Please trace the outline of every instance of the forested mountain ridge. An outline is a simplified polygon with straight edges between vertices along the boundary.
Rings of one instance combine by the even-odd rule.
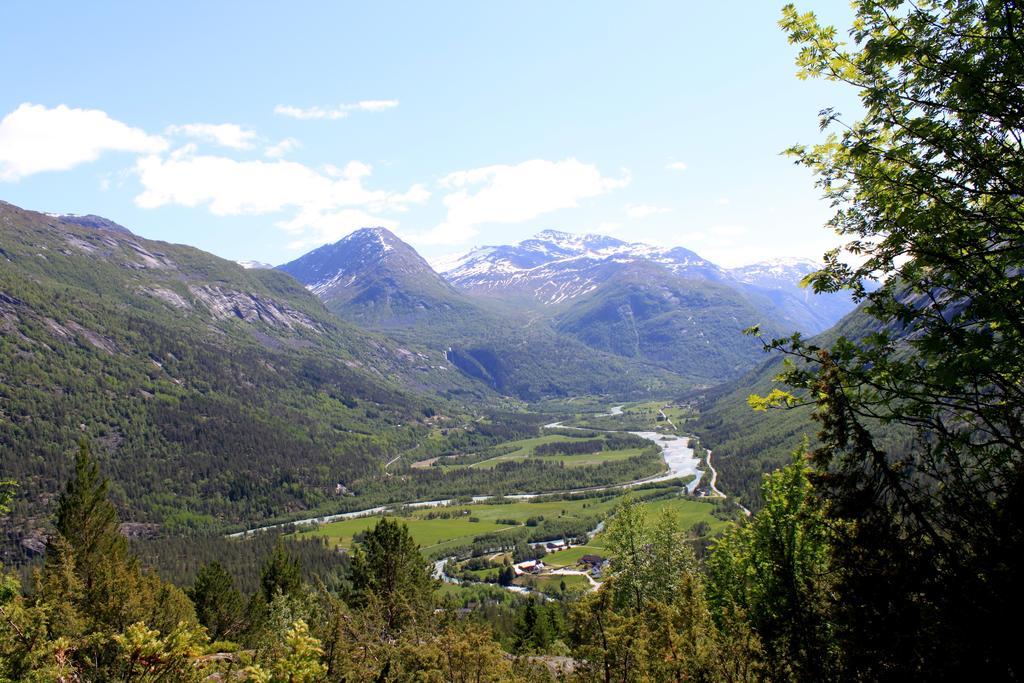
[[[158,521],[187,527],[255,520],[315,506],[333,496],[337,485],[378,470],[386,455],[412,446],[426,430],[425,415],[446,404],[443,395],[479,398],[487,389],[462,377],[439,353],[403,346],[356,329],[337,319],[291,277],[273,270],[250,270],[193,248],[142,239],[117,226],[41,214],[0,202],[0,468],[19,483],[15,519],[30,519],[48,509],[52,494],[67,477],[70,454],[84,436],[112,479],[112,495],[131,521]]]
[[[786,329],[767,312],[758,310],[725,284],[677,277],[657,264],[640,261],[615,271],[592,291],[569,304],[556,307],[555,328],[594,348],[609,351],[621,356],[639,358],[686,375],[702,385],[713,385],[743,373],[758,359],[759,343],[743,334],[744,329],[759,324],[769,333],[782,334]]]
[[[748,403],[749,396],[764,396],[786,385],[775,380],[785,371],[784,356],[779,352],[771,352],[752,370],[735,380],[704,390],[691,392],[687,398],[699,408],[699,418],[690,426],[713,453],[714,463],[728,489],[727,494],[741,498],[752,508],[760,508],[762,475],[781,467],[789,461],[793,451],[800,448],[804,437],[813,443],[820,426],[813,420],[811,406],[763,411],[754,410]],[[867,313],[862,305],[842,318],[836,325],[810,339],[809,343],[827,348],[841,337],[856,340],[881,329],[878,322]],[[800,363],[796,358],[790,361]]]

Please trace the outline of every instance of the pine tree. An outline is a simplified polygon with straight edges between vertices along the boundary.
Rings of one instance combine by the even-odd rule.
[[[302,584],[301,568],[298,559],[293,556],[285,549],[283,541],[279,538],[274,551],[265,563],[261,575],[260,583],[263,598],[269,604],[277,594],[288,596],[296,594],[301,590]]]
[[[88,444],[82,441],[75,462],[75,476],[68,483],[58,502],[55,519],[56,534],[67,544],[67,550],[74,556],[76,573],[81,579],[84,590],[88,593],[94,590],[103,579],[105,568],[113,564],[129,564],[127,540],[120,534],[116,509],[108,498],[108,482],[100,475],[98,466],[92,457]],[[58,552],[63,552],[60,545],[50,543],[48,559]]]
[[[109,676],[121,666],[119,651],[110,645],[117,636],[127,634],[129,627],[169,634],[183,629],[190,632],[196,624],[195,610],[182,591],[151,573],[143,572],[120,531],[117,512],[108,498],[108,483],[102,476],[84,441],[75,460],[75,473],[57,502],[54,536],[47,545],[46,559],[37,578],[37,593],[34,606],[45,618],[49,638],[70,638],[76,645],[71,647],[80,669],[99,680]]]
[[[352,559],[352,574],[353,598],[356,605],[365,605],[371,602],[379,603],[389,629],[401,629],[416,622],[429,608],[434,587],[429,564],[422,557],[405,524],[385,518],[366,534],[361,542],[357,544]]]
[[[211,640],[218,640],[233,637],[240,632],[244,624],[244,602],[241,592],[235,587],[233,576],[218,562],[214,561],[201,568],[192,587],[187,593],[195,606],[197,616],[201,624],[207,628]]]

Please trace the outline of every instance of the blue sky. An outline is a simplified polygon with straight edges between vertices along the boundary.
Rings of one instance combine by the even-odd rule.
[[[41,211],[103,214],[148,238],[192,244],[227,258],[282,263],[365,224],[385,224],[434,261],[481,244],[512,243],[546,228],[610,234],[626,239],[687,247],[727,267],[779,256],[817,256],[837,241],[822,225],[830,214],[809,173],[779,154],[792,143],[818,141],[817,112],[828,105],[855,114],[854,94],[838,85],[796,79],[793,48],[776,25],[782,3],[746,2],[516,3],[342,3],[338,2],[4,3],[0,8],[0,183],[0,199]],[[845,1],[798,4],[843,28],[851,13]]]

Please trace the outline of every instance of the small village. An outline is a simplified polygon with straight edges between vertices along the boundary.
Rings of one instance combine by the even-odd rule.
[[[476,584],[496,584],[516,592],[533,592],[551,596],[569,593],[596,590],[609,566],[609,559],[598,552],[602,549],[586,545],[575,545],[563,539],[544,542],[534,543],[528,546],[536,556],[513,563],[513,552],[498,553],[484,557],[445,564],[444,577],[446,581],[467,585]]]

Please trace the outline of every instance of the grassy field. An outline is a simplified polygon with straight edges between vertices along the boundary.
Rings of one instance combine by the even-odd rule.
[[[513,519],[521,525],[531,518],[558,519],[577,519],[594,516],[607,517],[621,500],[621,496],[596,496],[592,498],[573,500],[518,501],[504,504],[485,503],[417,510],[400,520],[407,524],[414,539],[425,553],[470,544],[474,537],[503,530],[518,528],[505,522]],[[644,503],[650,517],[668,507],[678,514],[683,529],[701,521],[709,523],[713,532],[718,531],[725,523],[710,514],[714,508],[712,503],[672,496]],[[350,548],[354,535],[373,527],[383,517],[373,516],[332,522],[298,534],[303,537],[327,537],[335,547]],[[553,553],[550,558],[560,566],[570,566],[578,561],[580,556],[601,547],[600,537],[596,537],[585,550],[581,547]],[[440,510],[452,513],[450,518],[427,518]],[[657,491],[645,491],[634,495],[655,495]]]
[[[573,437],[562,435],[545,435],[543,436],[509,442],[508,447],[516,447],[514,451],[470,465],[468,467],[489,469],[495,467],[501,463],[522,461],[528,458],[541,458],[545,462],[559,462],[564,463],[566,467],[580,467],[624,460],[640,455],[645,449],[640,447],[611,451],[599,451],[587,454],[569,455],[536,455],[535,450],[538,446],[553,443],[568,443],[592,441],[595,437]]]
[[[516,527],[497,520],[514,520],[524,525],[528,519],[542,516],[546,519],[575,518],[609,514],[619,499],[606,497],[607,501],[597,497],[580,500],[558,500],[520,501],[504,504],[479,504],[452,506],[442,509],[457,515],[450,518],[427,518],[435,509],[423,509],[415,511],[409,516],[400,518],[409,526],[410,532],[423,551],[431,551],[443,547],[452,547],[469,543],[477,536]],[[299,532],[302,537],[327,537],[335,546],[349,548],[353,536],[374,526],[382,516],[373,516],[332,522],[307,531]]]
[[[500,525],[493,521],[470,522],[468,517],[452,519],[425,519],[419,515],[401,518],[418,544],[425,550],[447,542],[462,539],[470,539],[481,534],[490,533],[511,527],[507,525]],[[301,537],[328,537],[334,545],[345,548],[350,547],[353,535],[371,528],[383,517],[373,516],[332,522],[309,531],[300,532]]]
[[[493,568],[488,569],[464,570],[467,573],[473,576],[475,580],[484,582],[489,580],[496,581],[499,573],[499,569]]]
[[[547,574],[549,575],[525,576],[519,577],[513,582],[517,585],[523,586],[546,593],[557,594],[561,592],[561,585],[563,581],[566,586],[566,592],[583,592],[589,590],[591,586],[590,582],[585,576],[577,575],[561,575]]]
[[[649,522],[653,522],[656,515],[667,509],[671,509],[676,515],[682,528],[687,529],[699,522],[708,522],[712,535],[722,530],[728,523],[711,515],[712,505],[708,503],[679,497],[671,497],[648,502],[644,504]],[[587,544],[549,553],[543,560],[546,565],[552,568],[572,567],[578,564],[584,554],[606,555],[603,537],[599,534],[592,539]]]
[[[547,435],[543,436],[509,442],[502,445],[517,449],[506,454],[470,465],[470,467],[483,468],[492,468],[501,462],[512,461],[520,461],[533,455],[535,448],[540,445],[555,443],[561,443],[586,440],[582,438],[578,439],[559,435]]]
[[[576,566],[580,561],[583,555],[590,554],[604,556],[606,551],[600,536],[597,536],[586,545],[577,546],[556,552],[550,553],[543,558],[544,563],[549,567],[557,569]]]
[[[665,509],[670,509],[676,514],[682,528],[687,529],[699,522],[706,522],[710,525],[712,534],[718,533],[729,523],[713,516],[709,513],[713,508],[711,503],[679,497],[673,497],[649,502],[645,504],[649,520]]]

